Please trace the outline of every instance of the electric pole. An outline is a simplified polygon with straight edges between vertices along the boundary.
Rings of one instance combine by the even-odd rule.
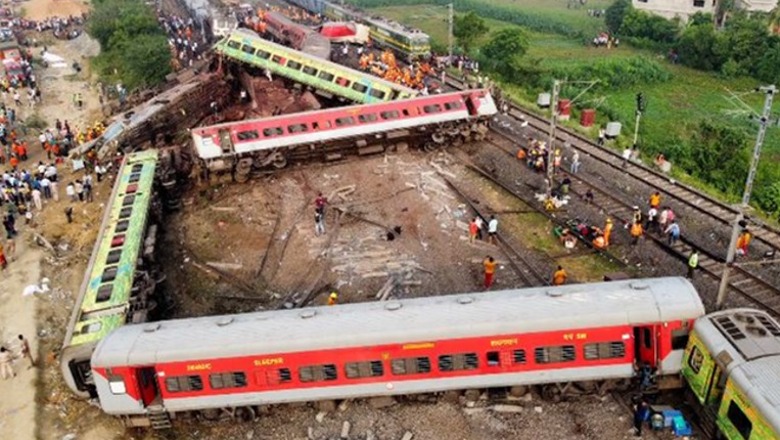
[[[557,120],[558,116],[558,104],[561,82],[558,80],[554,80],[553,85],[551,105],[551,116],[549,132],[548,149],[548,153],[546,169],[547,173],[546,201],[552,199],[552,192],[554,173],[554,144]]]
[[[449,2],[448,7],[448,20],[449,18],[448,27],[448,63],[451,67],[452,64],[453,50],[453,39],[454,17],[454,4]]]
[[[759,88],[760,91],[765,93],[765,101],[762,113],[759,120],[760,125],[754,148],[749,171],[746,181],[742,199],[735,220],[734,218],[732,233],[727,254],[726,261],[720,282],[716,303],[716,309],[721,309],[726,298],[731,267],[734,263],[736,252],[736,244],[741,231],[740,223],[742,222],[745,212],[748,208],[754,180],[756,173],[762,147],[771,115],[772,104],[774,95],[777,91],[775,85],[768,86]]]

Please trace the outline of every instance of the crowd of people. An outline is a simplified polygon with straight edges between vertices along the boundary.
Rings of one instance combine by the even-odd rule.
[[[183,68],[192,66],[195,61],[202,59],[204,46],[198,43],[198,39],[194,29],[194,20],[190,17],[186,19],[173,15],[166,15],[162,11],[158,11],[158,21],[168,36],[168,41],[172,56],[171,61],[173,70],[177,71]]]
[[[361,70],[370,72],[374,75],[391,82],[403,85],[410,88],[418,89],[427,91],[428,87],[426,80],[429,76],[435,76],[435,72],[428,62],[417,62],[404,66],[399,65],[393,52],[389,50],[382,51],[379,56],[375,56],[374,52],[366,52],[362,46],[357,49],[357,53],[359,57],[359,66]],[[346,51],[344,55],[348,55],[349,49],[345,44]]]

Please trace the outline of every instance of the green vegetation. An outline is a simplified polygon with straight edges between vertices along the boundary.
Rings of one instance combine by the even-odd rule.
[[[592,136],[597,129],[582,129],[577,122],[581,108],[597,108],[599,122],[618,121],[623,123],[623,135],[615,143],[618,148],[628,144],[636,107],[635,94],[640,91],[648,98],[648,105],[640,129],[640,145],[646,160],[661,152],[672,161],[674,178],[699,187],[732,201],[738,200],[746,171],[746,156],[752,146],[758,125],[731,100],[729,90],[740,92],[754,89],[761,82],[747,75],[760,66],[765,69],[780,68],[780,50],[769,49],[763,57],[774,62],[754,62],[755,66],[744,66],[756,52],[747,48],[760,27],[741,23],[744,17],[729,11],[724,31],[715,31],[710,16],[697,16],[684,28],[679,28],[678,52],[680,64],[671,64],[667,59],[669,45],[635,47],[626,44],[610,49],[592,47],[589,43],[596,33],[584,39],[561,32],[539,32],[537,27],[524,27],[528,43],[527,52],[501,80],[503,90],[528,107],[534,108],[538,93],[550,90],[551,79],[583,80],[600,79],[600,85],[577,101],[569,126]],[[753,194],[754,203],[772,216],[780,215],[780,128],[769,128]],[[574,16],[580,24],[576,29],[578,35],[585,35],[586,26],[597,31],[606,28],[614,9],[608,9],[605,20],[589,17],[584,9],[566,9],[566,1],[520,0],[492,0],[490,6],[521,10],[525,14],[537,14],[545,20],[556,20],[560,24],[569,23]],[[375,12],[419,28],[430,34],[434,41],[447,42],[447,9],[434,0],[425,5],[375,8]],[[490,71],[484,48],[500,30],[519,28],[510,22],[484,18],[492,32],[474,41],[472,53]],[[729,45],[738,43],[743,56],[720,61],[717,55]],[[703,64],[698,70],[683,65],[692,53],[705,53],[698,60],[711,60],[711,68]],[[754,94],[741,97],[756,110],[761,108],[763,95]],[[582,88],[567,83],[562,90],[562,97],[573,98]],[[692,52],[684,51],[684,40],[703,47]],[[612,2],[589,2],[587,8],[607,8]],[[723,43],[713,47],[709,42],[724,37]],[[762,21],[765,33],[771,20]],[[499,73],[497,69],[488,73],[492,79]],[[730,32],[743,38],[725,37]],[[772,42],[775,38],[764,35],[764,40]],[[380,4],[381,0],[359,0]],[[470,8],[485,18],[478,8]],[[708,49],[714,56],[706,56]]]
[[[87,29],[90,35],[97,39],[101,47],[101,52],[92,62],[96,70],[104,81],[109,82],[119,81],[129,90],[141,87],[150,87],[163,82],[170,69],[171,55],[166,37],[151,9],[140,0],[95,0]]]
[[[467,53],[474,43],[482,36],[489,31],[489,29],[483,20],[473,12],[469,12],[469,13],[455,17],[453,25],[453,34],[459,46]]]
[[[522,67],[521,58],[526,53],[528,46],[528,39],[524,31],[518,28],[507,28],[494,33],[482,50],[483,65],[489,68],[507,78],[510,77]]]

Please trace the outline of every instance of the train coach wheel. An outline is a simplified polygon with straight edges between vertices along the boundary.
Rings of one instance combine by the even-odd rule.
[[[431,138],[432,138],[433,143],[440,145],[444,144],[446,140],[446,136],[444,134],[440,133],[434,133]]]
[[[240,420],[244,422],[250,422],[255,420],[256,414],[253,408],[249,407],[240,407],[235,409],[235,417]]]
[[[425,142],[423,146],[423,150],[426,152],[432,152],[437,150],[439,146],[436,143],[432,142]]]
[[[244,174],[238,173],[235,176],[235,181],[238,183],[244,183],[248,181],[249,179],[249,175],[248,173]]]
[[[553,384],[549,385],[544,385],[542,388],[542,396],[545,400],[556,403],[561,401],[561,394],[560,390],[557,385]]]
[[[218,420],[220,417],[220,411],[221,410],[212,408],[210,409],[205,409],[200,411],[200,414],[202,418],[206,420],[213,421]]]
[[[279,153],[274,158],[271,164],[274,168],[279,169],[285,168],[287,164],[287,160],[284,155]]]

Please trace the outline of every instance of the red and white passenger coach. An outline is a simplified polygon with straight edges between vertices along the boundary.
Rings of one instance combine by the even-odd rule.
[[[649,363],[662,375],[678,375],[689,329],[695,319],[705,314],[704,307],[694,287],[684,278],[660,278],[464,294],[414,299],[186,319],[120,327],[103,339],[93,354],[91,363],[101,406],[106,413],[124,416],[129,425],[146,425],[151,414],[197,411],[208,418],[223,409],[251,418],[257,405],[538,384],[595,381],[631,378],[636,362]]]
[[[482,138],[487,131],[486,123],[498,110],[488,89],[475,89],[402,100],[329,109],[194,128],[191,132],[195,153],[203,162],[206,169],[213,172],[231,171],[238,177],[247,176],[252,168],[272,167],[284,168],[290,159],[315,158],[330,160],[341,158],[345,152],[355,151],[359,154],[379,153],[403,143],[407,145],[416,143],[440,146]]]

